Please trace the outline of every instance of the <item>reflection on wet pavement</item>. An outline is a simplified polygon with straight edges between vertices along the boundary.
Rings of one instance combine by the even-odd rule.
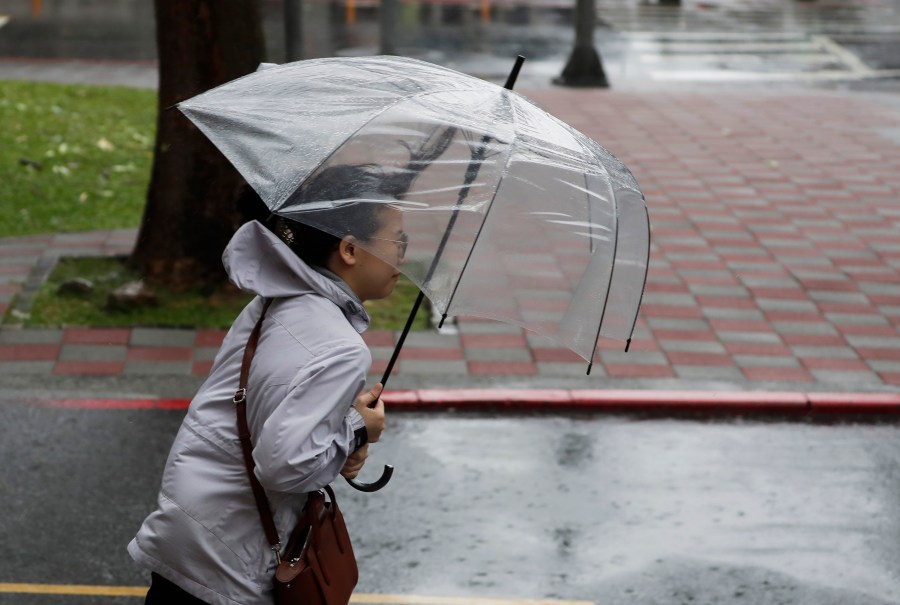
[[[796,82],[804,84],[900,79],[900,0],[883,0],[840,2],[836,0],[784,1],[693,0],[677,5],[630,0],[604,0],[598,3],[597,45],[613,86],[687,82]],[[573,34],[571,23],[574,1],[545,0],[528,2],[473,0],[466,2],[400,2],[394,44],[397,52],[496,80],[504,79],[517,53],[529,59],[520,87],[546,86],[560,72],[571,49]],[[135,0],[44,0],[38,19],[25,1],[3,9],[11,19],[0,31],[0,56],[67,57],[129,61],[155,59],[152,4]],[[375,54],[379,51],[378,0],[308,0],[302,4],[304,57]],[[265,0],[263,5],[269,60],[281,61],[284,55],[283,1]]]
[[[898,602],[898,454],[895,426],[820,426],[786,423],[718,423],[591,417],[439,417],[422,414],[395,418],[391,438],[377,458],[397,462],[396,483],[376,499],[348,492],[341,502],[358,538],[358,553],[367,590],[397,590],[415,593],[458,594],[460,586],[475,587],[480,594],[592,600],[602,605],[720,603],[815,605],[885,605]]]

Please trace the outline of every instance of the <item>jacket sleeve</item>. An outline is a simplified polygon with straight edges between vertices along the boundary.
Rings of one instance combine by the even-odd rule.
[[[279,492],[302,493],[320,489],[337,478],[351,451],[354,430],[361,424],[363,418],[352,408],[357,396],[364,386],[366,373],[371,361],[369,349],[355,344],[338,344],[301,367],[290,386],[286,396],[275,408],[274,412],[265,420],[253,450],[257,478],[266,489]]]

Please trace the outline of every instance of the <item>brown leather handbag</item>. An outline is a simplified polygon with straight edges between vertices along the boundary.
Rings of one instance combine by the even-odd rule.
[[[270,299],[265,302],[262,313],[249,338],[244,353],[238,389],[234,397],[237,415],[238,432],[245,464],[262,524],[277,563],[273,582],[275,603],[281,605],[347,605],[358,580],[358,569],[347,529],[331,486],[311,494],[283,552],[266,493],[254,473],[255,464],[252,457],[252,445],[246,416],[247,388],[250,366],[256,349],[263,320],[271,303]]]

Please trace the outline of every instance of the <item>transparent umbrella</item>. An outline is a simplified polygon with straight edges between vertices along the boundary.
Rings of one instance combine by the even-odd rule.
[[[374,237],[359,244],[406,274],[443,316],[481,317],[516,325],[549,338],[586,359],[589,370],[600,336],[630,342],[644,289],[649,257],[649,221],[645,201],[631,172],[606,149],[515,92],[477,78],[417,60],[398,57],[324,58],[271,66],[180,103],[177,107],[225,154],[275,214],[342,237],[355,231],[361,217],[383,208],[401,215],[403,234],[394,238],[405,254],[401,263],[395,250]]]

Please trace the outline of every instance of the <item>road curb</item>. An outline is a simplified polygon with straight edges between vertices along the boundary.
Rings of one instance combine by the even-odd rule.
[[[392,406],[392,411],[407,410],[423,411],[452,409],[478,411],[508,410],[530,412],[585,411],[589,412],[679,414],[761,414],[796,415],[900,415],[900,393],[735,392],[717,391],[649,390],[583,390],[464,389],[452,390],[429,389],[425,390],[388,392],[383,396],[386,403]]]
[[[900,416],[900,393],[774,392],[752,392],[653,390],[507,389],[422,389],[387,391],[382,396],[392,412],[415,411],[472,411],[551,412],[646,413],[665,415],[775,415],[832,417],[849,416]],[[153,409],[182,410],[188,407],[189,399],[142,399],[36,399],[32,404],[44,407],[79,409]]]

